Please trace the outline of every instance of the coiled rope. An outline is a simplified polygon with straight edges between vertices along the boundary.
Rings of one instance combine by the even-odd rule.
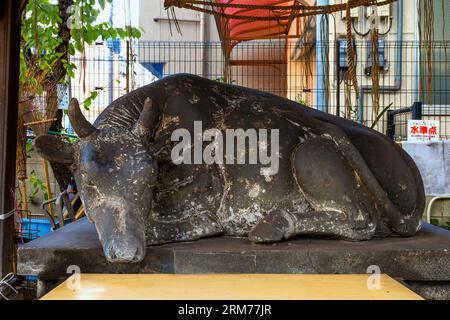
[[[386,0],[382,1],[374,0],[350,0],[346,3],[320,6],[312,6],[297,4],[284,6],[276,5],[269,5],[247,4],[229,2],[225,3],[217,2],[209,0],[164,0],[164,6],[166,10],[173,7],[189,9],[206,13],[230,19],[235,19],[257,21],[276,21],[316,15],[327,14],[347,10],[347,6],[351,9],[361,6],[380,6],[392,3],[398,0]],[[279,14],[255,17],[250,15],[230,14],[221,11],[213,10],[219,8],[224,9],[228,8],[254,10],[269,10]],[[207,9],[208,5],[212,9]]]
[[[346,35],[348,55],[347,56],[349,68],[348,73],[348,79],[355,92],[356,100],[358,100],[359,88],[356,71],[355,53],[352,43],[352,20],[350,16],[351,9],[362,6],[381,6],[393,3],[398,0],[386,0],[382,1],[374,0],[349,0],[345,3],[329,5],[315,6],[304,5],[296,3],[292,5],[268,5],[237,3],[229,2],[223,3],[210,0],[165,0],[164,5],[165,9],[170,9],[175,25],[179,28],[176,18],[174,7],[188,9],[214,15],[228,20],[233,19],[255,21],[275,21],[279,22],[283,20],[291,21],[295,18],[330,14],[342,11],[346,11]],[[266,16],[255,16],[242,14],[230,13],[225,12],[226,8],[243,9],[242,12],[248,12],[254,10],[266,10],[271,11]],[[378,66],[372,66],[373,70]],[[378,76],[377,71],[375,71],[376,77]],[[378,104],[378,98],[375,103]],[[377,77],[376,82],[379,82]]]

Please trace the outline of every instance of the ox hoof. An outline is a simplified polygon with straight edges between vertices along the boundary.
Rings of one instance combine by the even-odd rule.
[[[283,232],[271,223],[263,220],[254,227],[250,232],[248,236],[248,239],[253,242],[260,243],[269,243],[278,242],[282,240],[284,236]]]
[[[294,234],[295,228],[295,217],[288,213],[283,210],[274,210],[261,220],[250,232],[248,237],[250,241],[260,243],[269,243],[278,242],[289,237]]]

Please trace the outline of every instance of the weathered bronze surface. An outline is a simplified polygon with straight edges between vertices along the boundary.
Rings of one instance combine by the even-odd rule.
[[[298,235],[326,236],[349,240],[366,240],[376,237],[414,235],[419,229],[424,206],[423,184],[418,170],[412,159],[398,146],[384,135],[356,123],[315,110],[286,99],[256,90],[220,83],[191,75],[181,74],[163,79],[134,91],[114,101],[98,118],[92,126],[85,120],[76,101],[72,99],[69,112],[71,123],[81,139],[73,147],[47,134],[35,139],[35,149],[50,160],[71,164],[88,217],[94,222],[107,259],[116,262],[141,261],[145,255],[145,246],[178,241],[189,241],[216,235],[247,236],[254,242],[276,242]],[[201,121],[203,130],[215,128],[225,135],[227,129],[256,129],[279,130],[279,147],[276,153],[280,169],[274,174],[262,174],[267,165],[258,164],[174,164],[170,154],[178,142],[170,140],[174,130],[184,128],[194,134],[194,121]],[[265,147],[271,151],[271,139]],[[253,150],[247,148],[245,155]]]

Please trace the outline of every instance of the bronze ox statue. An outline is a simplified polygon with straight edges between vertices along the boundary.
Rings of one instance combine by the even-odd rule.
[[[111,103],[92,125],[83,116],[76,100],[72,99],[69,109],[70,121],[80,139],[72,145],[50,135],[41,135],[34,140],[35,149],[46,159],[70,165],[79,188],[87,216],[95,225],[107,259],[113,262],[136,262],[144,259],[146,246],[178,241],[189,241],[217,235],[246,236],[253,242],[264,243],[276,242],[298,235],[324,236],[350,240],[368,240],[374,237],[397,236],[413,236],[419,229],[424,206],[424,189],[420,174],[413,160],[395,143],[382,134],[354,122],[315,110],[281,97],[248,88],[224,84],[185,73],[164,78],[127,94]],[[178,128],[193,135],[198,122],[206,132],[214,128],[212,141],[231,129],[241,129],[235,138],[252,139],[249,129],[258,131],[260,136],[277,133],[279,140],[268,139],[244,150],[233,149],[236,157],[248,157],[256,148],[270,150],[278,163],[277,171],[266,171],[267,163],[220,161],[213,163],[184,163],[173,159],[174,150],[179,144],[172,135]],[[211,156],[216,157],[221,152],[218,142]],[[188,149],[179,153],[189,157],[195,153]],[[200,139],[200,148],[208,144]],[[277,150],[272,147],[278,141]]]

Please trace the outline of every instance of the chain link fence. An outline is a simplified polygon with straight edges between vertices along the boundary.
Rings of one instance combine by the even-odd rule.
[[[311,107],[372,126],[378,115],[389,106],[389,112],[385,112],[373,127],[397,140],[406,139],[407,120],[412,118],[411,107],[416,103],[421,102],[421,119],[440,120],[442,139],[448,139],[450,135],[450,69],[448,62],[447,42],[434,42],[431,48],[433,60],[430,69],[425,62],[425,56],[417,41],[401,42],[379,39],[379,106],[374,106],[372,53],[370,41],[353,41],[356,54],[357,77],[359,88],[357,97],[349,80],[347,57],[347,44],[344,38],[325,45],[314,42],[255,41],[241,42],[234,47],[229,61],[225,62],[220,42],[196,42],[140,41],[130,43],[114,40],[87,46],[84,56],[75,56],[71,59],[77,66],[68,94],[84,102],[87,118],[92,122],[108,104],[127,92],[166,76],[178,73],[191,73],[222,82],[226,82],[262,90],[303,103]],[[223,76],[226,67],[231,75],[227,80]],[[432,89],[427,93],[428,83]],[[62,106],[67,106],[67,98]],[[65,125],[70,128],[67,120]]]

